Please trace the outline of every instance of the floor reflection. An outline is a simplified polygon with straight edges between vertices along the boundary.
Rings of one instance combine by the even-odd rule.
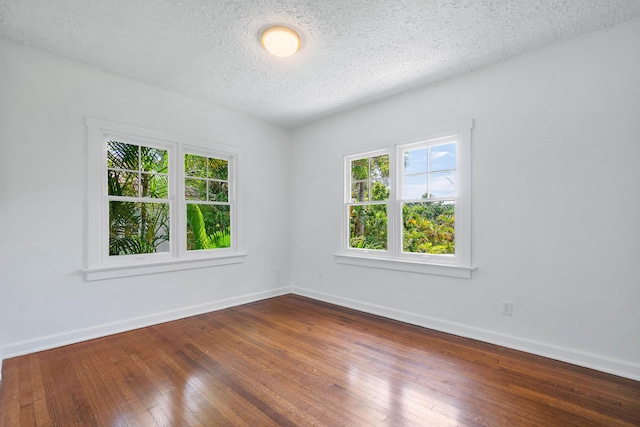
[[[408,425],[460,425],[460,402],[447,391],[451,391],[451,387],[443,381],[433,385],[421,377],[415,377],[398,375],[398,371],[403,371],[402,366],[395,366],[388,370],[382,369],[373,371],[353,365],[349,367],[347,378],[349,386],[349,392],[356,394],[365,394],[367,398],[375,401],[384,413],[385,417],[385,425],[403,426]]]

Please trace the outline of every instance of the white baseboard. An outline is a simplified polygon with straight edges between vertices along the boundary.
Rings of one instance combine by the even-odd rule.
[[[624,361],[573,349],[520,338],[466,325],[434,318],[345,298],[293,286],[291,292],[295,294],[384,317],[427,328],[459,336],[502,346],[600,371],[635,380],[640,382],[640,364]]]
[[[67,332],[59,334],[55,334],[25,341],[7,344],[0,348],[0,353],[5,358],[13,357],[58,347],[115,334],[162,323],[219,310],[286,294],[292,292],[288,286],[282,288],[250,294],[218,301],[214,301],[155,314]]]

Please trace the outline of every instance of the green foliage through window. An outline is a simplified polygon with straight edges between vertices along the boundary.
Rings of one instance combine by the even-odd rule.
[[[409,253],[421,253],[455,255],[455,199],[457,195],[457,144],[454,140],[445,142],[414,147],[403,150],[402,191],[402,251]],[[409,202],[420,198],[423,202]]]
[[[229,160],[192,154],[184,154],[185,180],[185,200],[198,202],[187,203],[186,207],[187,229],[187,250],[200,250],[226,248],[231,247],[231,208],[229,202]]]
[[[199,204],[187,204],[187,250],[197,250],[208,249],[227,248],[231,246],[230,225],[230,207],[226,206]]]
[[[109,201],[109,255],[125,255],[164,252],[168,251],[168,247],[165,243],[169,241],[169,205],[162,203],[145,203],[114,201]]]
[[[454,226],[455,222],[455,207],[454,203],[436,202],[428,202],[426,203],[406,203],[402,204],[403,240],[403,251],[414,253],[447,254],[455,254]]]
[[[107,190],[109,198],[109,255],[123,255],[165,252],[169,250],[169,204],[163,201],[168,198],[168,151],[159,149],[115,141],[107,141]],[[146,202],[149,199],[158,199],[157,203]]]
[[[390,183],[389,175],[390,169],[388,154],[362,158],[351,161],[350,165],[351,173],[350,187],[352,204],[348,206],[349,212],[349,247],[362,249],[387,250],[387,206],[385,202],[389,199],[390,191],[389,187]]]
[[[387,250],[387,206],[384,204],[373,204],[371,205],[358,205],[349,207],[350,226],[350,237],[349,246],[353,248],[380,250]]]
[[[352,202],[383,201],[388,199],[389,195],[389,155],[383,155],[381,156],[371,157],[355,160],[351,162],[351,196]]]

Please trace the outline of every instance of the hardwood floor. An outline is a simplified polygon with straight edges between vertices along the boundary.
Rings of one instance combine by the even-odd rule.
[[[297,296],[289,295],[51,350],[5,360],[0,395],[0,426],[8,426],[261,426],[464,426],[625,426],[640,425],[640,382],[634,381],[484,343],[440,333]]]

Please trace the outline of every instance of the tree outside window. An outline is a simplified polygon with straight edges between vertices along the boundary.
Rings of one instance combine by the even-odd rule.
[[[349,215],[349,247],[354,248],[376,250],[387,250],[388,201],[390,192],[389,187],[389,154],[355,159],[350,162],[351,178],[351,200],[348,205]]]
[[[156,148],[110,140],[107,143],[107,188],[109,203],[109,255],[112,256],[166,252],[170,251],[170,216],[168,168],[168,151]]]
[[[197,250],[227,248],[231,246],[231,206],[229,202],[229,164],[228,160],[212,157],[201,156],[187,153],[184,157],[186,214],[187,222],[186,246],[188,250]]]

